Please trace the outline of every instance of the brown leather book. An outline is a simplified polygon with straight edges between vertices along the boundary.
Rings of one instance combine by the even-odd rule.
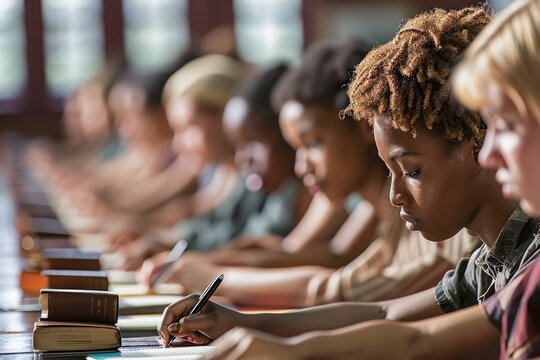
[[[53,289],[42,289],[39,298],[40,304],[42,309],[40,319],[52,321],[64,321],[87,322],[115,324],[118,318],[118,294],[107,291],[85,290]]]
[[[72,289],[95,290],[108,291],[108,283],[106,271],[94,271],[72,270],[45,270],[40,273],[47,277],[47,288],[64,289]]]
[[[23,270],[20,275],[20,287],[23,291],[34,294],[39,294],[40,290],[46,287],[47,285],[46,277],[38,271],[31,271]]]
[[[34,350],[43,352],[52,351],[84,351],[113,349],[121,346],[121,336],[119,328],[114,325],[97,323],[75,322],[51,321],[37,321],[34,325],[33,336],[32,341]]]
[[[43,265],[43,269],[64,270],[101,270],[100,257],[100,253],[94,251],[88,252],[73,248],[53,248],[51,249],[44,249],[42,252],[44,260]]]
[[[34,234],[40,237],[54,236],[55,237],[70,237],[70,233],[65,227],[58,219],[41,217],[31,217],[27,214],[21,214],[23,213],[17,215],[16,224],[17,229],[20,234]]]

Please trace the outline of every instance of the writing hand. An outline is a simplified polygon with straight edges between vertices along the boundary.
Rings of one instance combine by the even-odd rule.
[[[201,345],[207,344],[227,331],[236,326],[244,324],[246,315],[241,314],[237,312],[224,307],[210,301],[205,305],[198,314],[188,315],[197,302],[199,295],[192,294],[179,301],[168,306],[163,313],[157,329],[164,343],[168,343],[169,339],[171,335],[190,342]]]

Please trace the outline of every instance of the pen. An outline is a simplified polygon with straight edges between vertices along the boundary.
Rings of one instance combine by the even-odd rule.
[[[151,278],[150,283],[151,288],[155,286],[163,277],[170,269],[174,264],[181,256],[187,247],[188,243],[183,239],[180,239],[177,243],[173,248],[169,254],[168,258],[168,262],[163,265],[155,275]]]
[[[221,274],[210,283],[199,297],[197,302],[193,308],[188,315],[191,315],[199,312],[202,308],[207,302],[218,287],[223,280],[225,274]],[[175,338],[172,334],[168,342],[165,347],[169,347],[172,342],[173,342]]]

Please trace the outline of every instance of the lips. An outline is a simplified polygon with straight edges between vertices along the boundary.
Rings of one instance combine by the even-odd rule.
[[[499,170],[496,174],[496,178],[497,182],[501,185],[501,189],[503,194],[506,198],[518,198],[520,194],[519,193],[518,188],[512,180],[511,176],[508,172],[503,170]]]
[[[308,174],[303,177],[303,182],[305,187],[307,188],[311,195],[314,195],[319,192],[323,190],[324,186],[324,183],[319,181],[318,180],[313,174]]]
[[[421,224],[422,224],[421,220],[406,213],[403,210],[400,212],[400,216],[406,223],[407,228],[411,231],[417,231],[421,228]]]
[[[311,185],[309,186],[308,187],[309,192],[312,196],[314,195],[322,190],[320,185]]]

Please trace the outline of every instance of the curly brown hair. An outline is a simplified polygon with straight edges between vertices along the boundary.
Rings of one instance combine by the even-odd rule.
[[[427,129],[439,131],[447,140],[458,141],[471,138],[480,139],[480,129],[485,127],[478,113],[469,111],[455,101],[450,95],[449,74],[461,57],[461,54],[490,20],[492,16],[485,6],[480,6],[456,10],[435,9],[418,15],[406,22],[392,41],[373,49],[355,68],[353,77],[348,89],[350,104],[342,113],[343,116],[351,115],[357,120],[367,120],[371,125],[375,115],[383,115],[389,118],[395,128],[416,135],[416,125],[423,124]]]

